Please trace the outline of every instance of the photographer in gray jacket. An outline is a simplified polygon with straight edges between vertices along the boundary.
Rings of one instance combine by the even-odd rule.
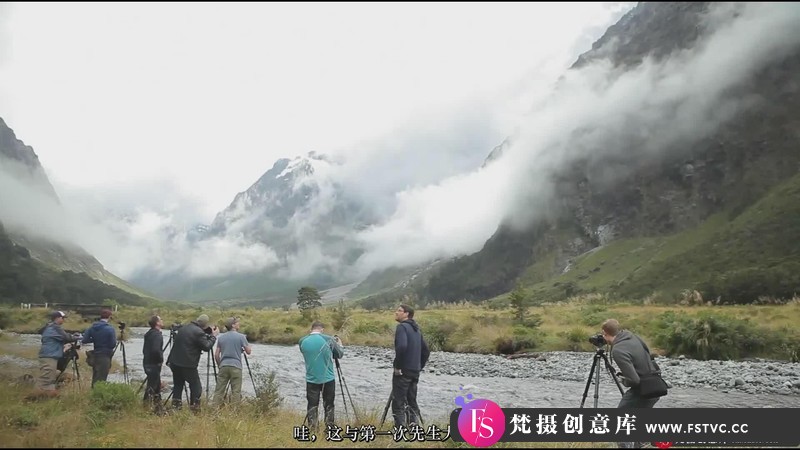
[[[39,353],[40,375],[37,381],[37,388],[32,397],[44,396],[47,397],[54,397],[58,395],[56,388],[56,382],[58,375],[58,362],[64,355],[64,344],[78,341],[80,335],[70,335],[63,330],[62,325],[66,316],[65,312],[59,311],[55,311],[50,314],[50,320],[41,330],[41,347]]]
[[[653,408],[660,398],[645,398],[639,395],[637,388],[639,386],[641,377],[660,370],[652,359],[649,349],[641,338],[629,331],[621,329],[618,321],[614,319],[608,319],[602,325],[602,333],[606,343],[612,345],[611,355],[620,370],[619,378],[622,384],[630,388],[623,395],[617,408]],[[636,448],[640,447],[639,443],[627,442],[619,442],[619,448]]]

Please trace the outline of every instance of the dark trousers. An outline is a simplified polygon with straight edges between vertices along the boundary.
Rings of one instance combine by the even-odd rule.
[[[173,387],[172,398],[173,405],[177,406],[181,405],[184,383],[188,383],[190,392],[189,405],[194,408],[199,407],[202,394],[202,387],[198,370],[197,368],[178,367],[173,365],[171,369],[173,373]]]
[[[631,389],[629,389],[624,394],[618,405],[618,408],[653,408],[660,398],[655,398],[649,399],[643,398],[638,395]],[[622,442],[618,443],[618,448],[641,448],[643,443],[634,442]]]
[[[334,405],[335,395],[335,380],[323,384],[307,383],[306,387],[307,393],[307,414],[306,418],[310,428],[316,428],[318,424],[318,411],[321,392],[322,396],[324,411],[324,418],[326,425],[333,425],[335,420],[335,409]]]
[[[147,377],[146,380],[146,387],[143,400],[147,402],[152,399],[156,398],[160,399],[161,385],[161,374],[162,366],[160,365],[144,365],[144,370]]]
[[[111,367],[111,355],[99,354],[99,355],[95,353],[92,369],[92,387],[94,387],[95,383],[99,381],[106,381]]]
[[[416,424],[418,420],[417,415],[419,408],[417,402],[417,390],[419,378],[419,372],[407,370],[404,369],[402,375],[393,375],[392,382],[392,412],[394,419],[395,427],[404,426],[409,427],[412,423]]]

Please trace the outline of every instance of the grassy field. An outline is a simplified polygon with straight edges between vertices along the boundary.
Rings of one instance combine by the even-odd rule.
[[[36,376],[36,346],[19,346],[17,336],[0,335],[0,357],[12,356],[32,364],[26,368],[24,364],[3,363],[0,367],[0,448],[107,447],[153,448],[202,447],[242,448],[251,447],[292,448],[298,447],[443,448],[472,448],[452,441],[396,442],[392,436],[380,435],[370,442],[363,441],[353,442],[342,432],[342,442],[326,442],[324,430],[318,434],[315,442],[300,441],[294,437],[295,427],[302,426],[303,414],[279,406],[265,410],[257,398],[248,397],[237,407],[216,408],[206,405],[204,398],[200,414],[194,414],[186,408],[179,411],[172,410],[165,416],[156,416],[143,406],[135,390],[136,384],[101,384],[92,391],[89,381],[67,383],[61,387],[59,397],[54,399],[30,401],[25,398],[33,391],[33,385],[21,378],[26,374]],[[382,405],[375,405],[371,410],[360,411],[358,420],[347,420],[341,410],[337,410],[339,427],[379,426]],[[608,448],[608,443],[531,443],[522,445],[527,448]],[[442,429],[447,429],[447,418],[443,417],[434,420],[425,426],[435,425]],[[90,373],[84,357],[80,359],[82,373]],[[390,418],[383,430],[391,429]],[[500,449],[512,444],[496,444]]]
[[[716,329],[737,334],[753,334],[767,345],[755,346],[747,353],[741,355],[790,360],[800,341],[796,325],[800,320],[800,301],[795,300],[783,305],[675,306],[610,303],[607,297],[598,294],[574,298],[565,303],[528,307],[528,318],[522,323],[513,320],[513,311],[509,309],[492,309],[484,306],[465,304],[442,306],[417,311],[416,318],[433,350],[479,353],[499,353],[512,342],[515,351],[590,351],[594,348],[586,339],[597,332],[606,318],[617,318],[624,327],[641,335],[656,353],[669,354],[669,345],[675,338],[666,334],[681,325],[703,327],[706,321],[724,321]],[[151,310],[140,307],[122,307],[114,316],[115,321],[124,321],[130,326],[144,326],[152,313],[160,314],[167,328],[171,323],[185,323],[207,313],[213,323],[221,326],[227,316],[240,316],[243,331],[251,342],[282,344],[294,344],[308,332],[311,320],[297,311],[284,311],[280,309],[226,309],[198,307],[178,310],[157,309]],[[314,315],[326,324],[326,333],[337,333],[347,345],[391,347],[396,324],[392,311],[371,311],[350,308],[342,311],[333,306],[316,309]],[[0,327],[10,331],[32,334],[45,323],[46,310],[0,309]],[[72,313],[66,320],[64,329],[81,331],[90,325],[88,319]]]
[[[200,414],[193,414],[187,408],[159,417],[144,408],[135,389],[139,383],[136,379],[131,385],[113,384],[91,391],[85,376],[83,383],[66,383],[57,399],[26,401],[33,388],[30,377],[38,374],[36,345],[19,345],[19,338],[11,333],[0,333],[0,421],[0,447],[278,447],[375,447],[472,448],[452,441],[397,442],[390,436],[378,436],[372,442],[327,442],[322,432],[314,443],[294,439],[294,429],[303,423],[302,414],[279,405],[265,408],[260,398],[248,398],[237,408],[214,408],[204,403]],[[524,343],[523,350],[592,350],[585,338],[597,332],[600,323],[608,317],[615,317],[648,340],[655,341],[675,317],[684,316],[690,320],[709,317],[742,323],[764,335],[772,333],[782,339],[797,339],[796,325],[800,319],[800,302],[794,301],[784,305],[708,306],[671,307],[651,305],[610,304],[604,296],[587,296],[562,304],[531,307],[524,323],[515,323],[510,309],[494,309],[473,305],[455,305],[417,311],[417,317],[433,346],[450,350],[495,353],[498,339],[508,338]],[[187,321],[204,312],[218,325],[229,315],[241,315],[244,331],[260,342],[293,343],[307,331],[309,322],[296,311],[242,309],[226,310],[197,308],[178,310],[147,310],[143,308],[122,308],[114,317],[133,326],[142,326],[152,312],[161,314],[167,323]],[[347,344],[391,346],[395,322],[391,311],[370,312],[356,309],[343,312],[331,307],[317,310],[318,317],[329,325],[328,332],[337,332]],[[6,331],[33,332],[45,322],[46,310],[0,309],[0,324]],[[371,410],[361,411],[359,421],[343,424],[342,410],[338,411],[340,426],[378,425],[383,405],[372,405]],[[530,443],[522,446],[530,448],[610,448],[614,443]],[[83,330],[90,321],[73,313],[64,324],[67,330]],[[447,428],[447,417],[431,419],[440,428]],[[90,374],[91,370],[81,356],[81,374]],[[510,443],[494,447],[519,447]],[[655,351],[664,352],[654,344]]]

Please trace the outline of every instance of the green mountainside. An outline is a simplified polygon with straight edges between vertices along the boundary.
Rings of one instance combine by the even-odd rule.
[[[685,290],[697,290],[706,301],[748,303],[763,297],[789,298],[799,292],[800,216],[798,192],[800,167],[800,48],[770,63],[728,92],[728,97],[753,100],[710,134],[694,141],[677,143],[653,158],[585,157],[551,175],[555,194],[550,201],[535,205],[540,219],[522,231],[502,224],[479,252],[441,263],[418,281],[362,298],[369,306],[408,295],[420,302],[504,299],[517,283],[529,289],[534,300],[553,301],[584,293],[604,293],[628,299],[680,300]],[[645,3],[640,3],[594,44],[593,49],[580,57],[573,69],[604,57],[620,70],[635,68],[648,55],[657,60],[692,47],[705,31],[701,16],[709,7],[708,3]],[[618,142],[634,156],[638,143]]]
[[[111,301],[124,305],[146,306],[157,303],[154,299],[140,296],[92,278],[87,273],[53,269],[33,258],[27,248],[14,243],[7,234],[4,227],[0,223],[0,303],[17,304],[21,303],[100,304]]]

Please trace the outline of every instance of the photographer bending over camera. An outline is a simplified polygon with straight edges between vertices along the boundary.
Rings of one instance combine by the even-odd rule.
[[[111,367],[111,360],[117,343],[116,332],[109,321],[112,316],[112,310],[105,309],[100,312],[100,319],[92,324],[92,326],[84,332],[83,339],[83,344],[94,343],[93,351],[87,351],[87,361],[92,367],[92,388],[97,381],[106,381]]]
[[[173,382],[172,403],[173,407],[180,409],[182,405],[182,395],[184,384],[188,382],[190,393],[189,405],[193,412],[199,412],[202,393],[202,386],[198,370],[199,360],[203,351],[209,351],[213,348],[219,331],[216,326],[208,327],[209,318],[206,314],[202,314],[195,320],[181,327],[176,333],[172,350],[167,363],[173,373]]]
[[[621,329],[618,321],[614,319],[608,319],[602,325],[602,333],[606,343],[612,345],[612,356],[620,370],[619,378],[622,384],[630,388],[623,395],[617,408],[653,408],[660,398],[645,398],[641,396],[638,389],[640,384],[641,377],[656,372],[661,371],[653,360],[649,349],[641,338],[629,331]],[[618,444],[620,448],[638,448],[640,443],[622,442]]]
[[[64,344],[79,341],[79,336],[71,336],[64,331],[62,327],[66,314],[60,311],[55,311],[50,314],[51,321],[46,324],[40,331],[41,335],[41,347],[39,352],[40,372],[40,376],[37,381],[37,389],[33,395],[40,396],[54,397],[58,395],[56,388],[56,380],[58,376],[58,361],[64,356]]]

